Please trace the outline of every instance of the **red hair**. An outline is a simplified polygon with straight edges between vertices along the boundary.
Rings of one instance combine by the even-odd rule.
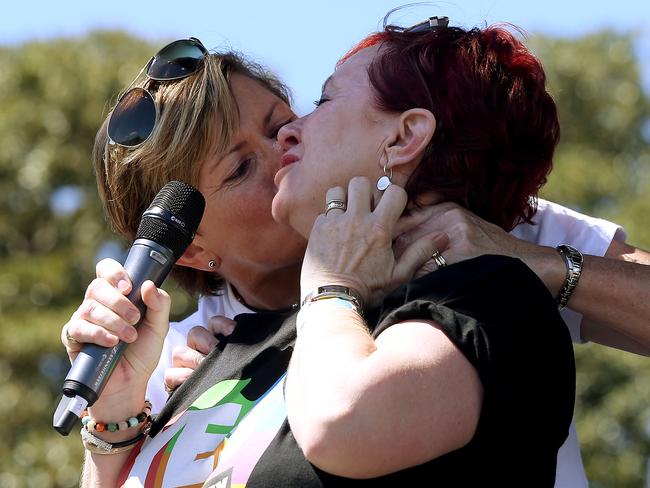
[[[367,37],[342,58],[341,63],[362,49],[378,44],[382,47],[368,69],[371,84],[376,94],[378,107],[383,110],[400,112],[416,107],[429,109],[436,116],[437,128],[420,164],[409,179],[406,190],[411,200],[416,202],[418,196],[432,190],[442,194],[448,200],[457,202],[483,218],[509,230],[522,220],[529,223],[536,210],[536,196],[551,169],[554,150],[559,140],[560,129],[555,103],[545,87],[545,74],[539,60],[504,27],[494,26],[484,29],[436,28],[422,32],[409,32],[400,27],[388,26],[383,31]]]

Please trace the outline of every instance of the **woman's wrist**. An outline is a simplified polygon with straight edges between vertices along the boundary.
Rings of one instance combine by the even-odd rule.
[[[555,248],[544,246],[539,246],[535,253],[531,253],[522,259],[538,276],[546,286],[552,296],[556,297],[561,289],[566,277],[566,266],[564,261]]]
[[[92,433],[95,436],[104,441],[111,443],[120,442],[132,439],[145,429],[147,428],[150,421],[151,403],[144,399],[144,397],[140,400],[125,402],[121,406],[114,408],[107,408],[107,405],[94,406],[87,409],[86,415],[82,419],[82,429]]]

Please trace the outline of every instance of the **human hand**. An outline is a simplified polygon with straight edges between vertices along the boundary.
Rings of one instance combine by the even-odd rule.
[[[158,362],[169,323],[169,312],[171,300],[166,292],[157,288],[151,281],[147,281],[141,286],[142,299],[148,309],[136,332],[135,326],[141,318],[138,310],[126,297],[132,286],[126,270],[114,260],[106,259],[97,264],[97,277],[87,288],[83,302],[62,329],[61,339],[72,362],[85,343],[93,343],[105,347],[114,347],[120,340],[129,344],[104,389],[100,400],[113,399],[115,404],[119,404],[127,398],[143,397],[147,382]],[[135,402],[141,404],[142,399],[138,398]]]
[[[506,255],[520,259],[538,274],[552,293],[556,293],[563,280],[563,265],[554,249],[518,239],[498,226],[484,220],[457,204],[450,202],[444,202],[414,210],[397,222],[396,229],[399,234],[394,244],[395,253],[399,256],[413,241],[432,232],[437,232],[447,237],[439,241],[442,245],[438,250],[443,256],[446,262],[450,264],[486,254]],[[415,274],[419,276],[437,269],[437,265],[431,259]],[[556,269],[560,269],[559,278],[557,272],[549,272],[551,268]]]
[[[426,232],[406,245],[397,259],[392,248],[393,238],[396,234],[396,224],[407,203],[406,191],[394,184],[386,189],[377,205],[372,209],[373,194],[369,180],[364,177],[355,177],[349,183],[347,193],[343,187],[331,188],[327,193],[327,201],[336,200],[347,201],[347,209],[333,209],[317,218],[312,229],[301,273],[301,293],[302,297],[319,286],[334,284],[350,287],[358,293],[364,305],[376,303],[391,290],[412,278],[416,270],[429,260],[441,237],[438,232]]]
[[[234,330],[236,323],[235,321],[224,316],[214,316],[209,319],[207,328],[199,326],[193,327],[189,332],[187,338],[187,346],[177,346],[172,353],[172,367],[167,369],[164,374],[164,379],[165,389],[169,392],[174,390],[187,380],[187,379],[209,353],[214,350],[223,338],[229,336]]]

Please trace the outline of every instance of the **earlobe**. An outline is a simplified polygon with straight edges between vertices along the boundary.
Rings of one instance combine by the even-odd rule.
[[[197,243],[197,238],[187,248],[181,257],[177,261],[178,265],[200,270],[212,272],[218,270],[221,265],[221,260],[213,254],[205,250],[201,245]]]
[[[410,173],[420,161],[430,142],[436,129],[436,119],[432,112],[426,109],[420,108],[414,108],[406,111],[402,113],[397,121],[397,124],[394,141],[386,147],[386,166],[397,171],[406,172]]]

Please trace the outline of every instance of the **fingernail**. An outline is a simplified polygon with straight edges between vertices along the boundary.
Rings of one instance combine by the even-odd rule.
[[[128,310],[127,313],[127,319],[130,324],[135,325],[138,321],[140,317],[140,315],[138,311],[134,310]]]
[[[124,329],[125,342],[130,342],[128,343],[134,342],[137,338],[137,333],[134,328],[129,327]]]
[[[129,289],[129,285],[127,281],[122,279],[123,280],[118,281],[117,286],[117,287],[121,292],[125,292]]]

